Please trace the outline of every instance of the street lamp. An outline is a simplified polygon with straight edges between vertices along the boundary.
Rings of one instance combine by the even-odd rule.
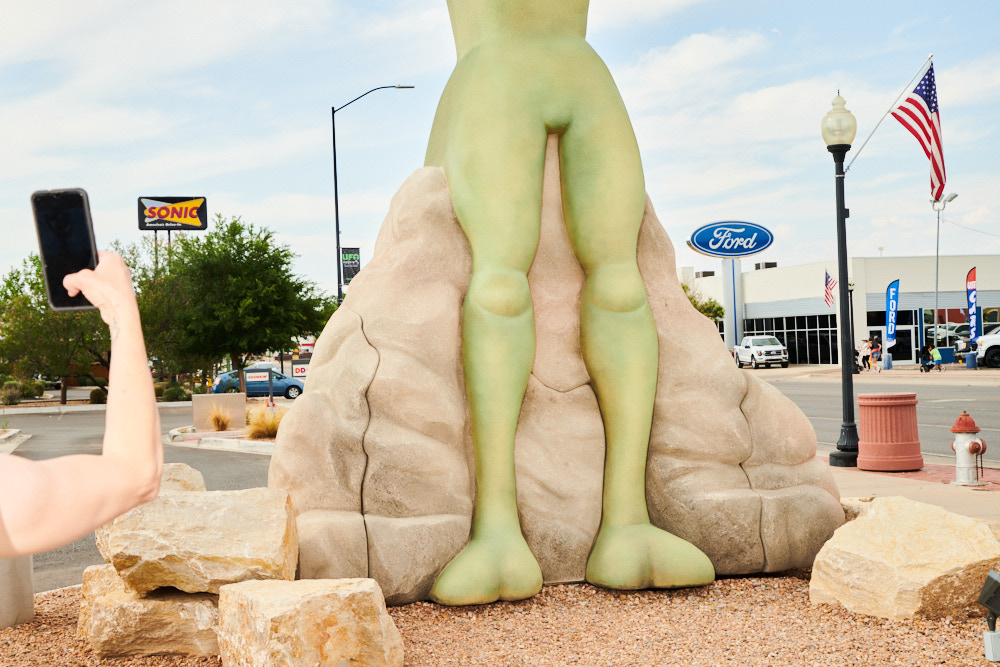
[[[940,233],[941,212],[945,209],[946,204],[954,200],[958,195],[955,193],[949,193],[943,200],[931,199],[932,208],[937,212],[936,256],[935,267],[935,289],[934,312],[933,346],[937,347],[938,343],[938,291],[939,257]]]
[[[338,278],[338,296],[337,300],[338,306],[343,300],[343,286],[342,263],[340,236],[338,186],[337,170],[335,114],[339,111],[369,94],[378,90],[391,88],[400,89],[413,89],[413,85],[390,85],[373,88],[339,107],[331,107],[332,138],[333,156],[333,165],[335,204],[336,259]]]
[[[841,355],[843,420],[840,438],[837,444],[837,451],[830,454],[829,462],[832,467],[856,467],[858,455],[858,435],[854,417],[854,399],[852,369],[849,361],[852,357],[853,345],[850,332],[850,300],[847,259],[846,236],[846,222],[849,212],[844,203],[844,159],[856,134],[857,124],[855,118],[845,107],[845,101],[838,92],[832,103],[832,108],[824,117],[821,123],[821,133],[829,151],[834,157],[836,175],[835,179],[836,189],[839,293],[840,303],[839,327],[841,343]]]

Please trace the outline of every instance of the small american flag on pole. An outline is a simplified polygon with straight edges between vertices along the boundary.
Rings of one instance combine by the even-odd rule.
[[[832,278],[828,272],[825,273],[825,294],[824,298],[825,304],[829,307],[833,307],[835,302],[834,299],[834,295],[833,291],[837,284],[837,281]]]
[[[905,128],[915,136],[930,161],[930,176],[931,194],[935,201],[940,200],[946,180],[936,86],[933,62],[913,91],[896,107],[892,114]]]

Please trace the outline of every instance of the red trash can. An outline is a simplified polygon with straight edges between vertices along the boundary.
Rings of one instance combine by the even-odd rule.
[[[916,408],[917,400],[915,392],[894,394],[858,394],[859,419],[858,423],[859,437],[857,467],[862,470],[899,472],[920,470],[923,464],[918,433]]]

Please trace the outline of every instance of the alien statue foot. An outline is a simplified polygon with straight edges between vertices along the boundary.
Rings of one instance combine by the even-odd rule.
[[[519,531],[504,531],[488,532],[484,531],[470,539],[469,543],[440,573],[430,593],[430,598],[437,603],[454,606],[484,604],[500,600],[519,600],[533,596],[541,590],[543,579],[540,567]]]
[[[672,534],[647,523],[620,526],[601,526],[587,562],[586,579],[589,583],[605,588],[627,590],[654,588],[672,588],[702,586],[714,582],[715,572],[712,563],[704,553],[692,544]]]

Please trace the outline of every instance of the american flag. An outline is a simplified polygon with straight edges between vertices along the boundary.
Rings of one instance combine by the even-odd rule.
[[[833,291],[837,284],[837,281],[832,278],[828,272],[825,273],[825,292],[824,301],[828,307],[834,307],[834,295]]]
[[[892,114],[901,124],[915,136],[930,161],[930,176],[931,194],[935,201],[939,200],[944,190],[946,179],[945,171],[934,69],[932,63],[928,70],[912,92],[896,107]]]

